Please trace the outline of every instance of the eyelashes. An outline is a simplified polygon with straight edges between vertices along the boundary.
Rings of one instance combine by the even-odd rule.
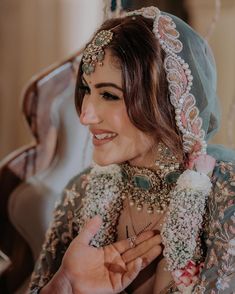
[[[99,94],[104,100],[111,101],[120,100],[120,98],[118,96],[111,93],[107,91],[104,91]],[[81,93],[83,96],[88,95],[90,95],[90,88],[87,86],[82,84],[78,86],[78,90],[82,92]]]
[[[110,93],[106,91],[100,94],[105,100],[111,101],[110,100],[112,101],[113,100],[117,100],[121,99],[117,96]]]

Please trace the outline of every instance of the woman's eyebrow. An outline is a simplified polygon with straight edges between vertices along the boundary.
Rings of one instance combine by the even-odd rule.
[[[108,87],[112,87],[117,89],[123,92],[123,89],[114,83],[106,82],[108,83],[103,82],[105,83],[101,83],[95,84],[95,88],[99,89],[97,88]]]
[[[123,92],[123,89],[114,83],[106,82],[102,82],[104,83],[99,83],[95,84],[95,88],[100,89],[98,88],[107,87],[112,87],[117,89]],[[88,85],[88,84],[84,77],[83,76],[81,77],[83,82],[84,82],[84,84]]]

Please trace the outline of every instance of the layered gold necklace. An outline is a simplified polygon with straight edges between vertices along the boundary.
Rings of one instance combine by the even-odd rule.
[[[160,169],[156,170],[145,168],[135,167],[131,166],[127,163],[121,165],[123,180],[123,188],[121,192],[121,196],[123,200],[128,199],[130,206],[135,206],[138,211],[142,211],[146,207],[148,213],[151,214],[155,212],[158,213],[164,213],[168,206],[170,201],[171,196],[170,192],[175,185],[177,179],[180,174],[180,171],[175,171],[172,175],[171,180],[167,181],[162,177],[162,173]]]

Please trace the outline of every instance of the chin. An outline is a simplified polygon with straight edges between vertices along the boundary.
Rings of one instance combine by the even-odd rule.
[[[98,156],[93,155],[93,160],[97,165],[102,166],[107,166],[113,164],[120,164],[124,162],[126,161],[121,159],[115,158],[110,158],[103,156],[102,158]]]
[[[106,166],[110,165],[113,163],[107,162],[96,160],[93,161],[98,165],[103,167]]]

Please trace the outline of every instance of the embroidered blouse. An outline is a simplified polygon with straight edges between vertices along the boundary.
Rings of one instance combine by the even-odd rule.
[[[230,294],[235,293],[235,164],[224,162],[217,163],[212,176],[213,190],[208,200],[207,204],[206,229],[203,236],[203,240],[206,246],[206,256],[203,268],[201,272],[199,281],[193,291],[194,294],[221,294]],[[64,254],[70,243],[78,234],[79,228],[77,218],[78,213],[82,205],[82,199],[85,195],[85,191],[86,175],[90,173],[90,168],[81,175],[78,175],[70,181],[65,190],[61,202],[57,204],[54,213],[54,219],[47,232],[44,244],[31,279],[30,294],[36,293],[47,284],[59,268]],[[174,293],[173,288],[165,293]]]

